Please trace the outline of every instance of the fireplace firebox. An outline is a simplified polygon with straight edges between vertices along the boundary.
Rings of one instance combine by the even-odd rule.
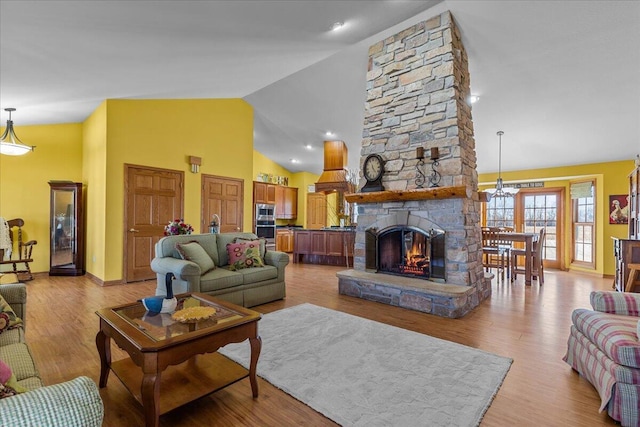
[[[381,231],[367,230],[366,237],[366,269],[374,269],[380,273],[407,276],[425,279],[437,278],[445,279],[445,231],[437,229],[425,230],[410,226],[403,225],[389,227]]]

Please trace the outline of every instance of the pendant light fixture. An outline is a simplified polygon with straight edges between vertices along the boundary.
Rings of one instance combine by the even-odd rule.
[[[36,147],[25,145],[16,135],[13,126],[13,122],[11,119],[11,113],[17,109],[13,108],[4,108],[5,111],[9,112],[9,117],[4,133],[0,137],[0,154],[11,155],[16,156],[23,155],[33,150]]]
[[[513,197],[519,190],[518,188],[508,187],[503,187],[503,181],[501,177],[501,139],[504,132],[502,131],[498,131],[497,134],[499,138],[499,167],[498,176],[496,184],[496,188],[490,189],[485,190],[485,192],[490,194],[491,198],[502,197]]]

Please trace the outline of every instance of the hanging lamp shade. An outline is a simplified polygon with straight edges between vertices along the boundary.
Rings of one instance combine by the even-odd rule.
[[[11,119],[11,113],[17,109],[13,108],[5,108],[5,111],[9,112],[9,117],[4,133],[0,137],[0,154],[17,156],[26,154],[34,149],[36,147],[26,145],[19,139],[15,133],[13,126],[13,122]]]
[[[498,131],[497,134],[499,137],[499,167],[498,176],[495,188],[487,189],[486,188],[485,192],[490,194],[491,198],[502,197],[512,197],[518,193],[519,189],[511,187],[505,187],[502,180],[501,175],[501,138],[504,133],[503,131]]]

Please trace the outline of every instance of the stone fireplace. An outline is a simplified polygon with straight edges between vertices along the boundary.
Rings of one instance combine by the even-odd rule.
[[[338,272],[340,293],[448,317],[462,317],[491,294],[490,277],[483,272],[475,146],[471,109],[467,101],[470,91],[467,56],[451,14],[446,12],[413,26],[370,47],[367,80],[367,97],[361,154],[361,165],[369,154],[379,154],[385,162],[385,172],[382,178],[384,191],[348,194],[348,202],[357,203],[358,215],[354,253],[354,269]],[[440,176],[439,187],[423,188],[416,184],[417,152],[428,152],[437,147]]]

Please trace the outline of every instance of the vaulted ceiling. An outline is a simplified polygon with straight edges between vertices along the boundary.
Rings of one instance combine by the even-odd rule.
[[[106,98],[243,98],[255,108],[254,148],[291,171],[321,172],[323,140],[340,138],[348,144],[350,168],[358,168],[364,109],[368,46],[417,22],[450,9],[461,32],[469,59],[472,92],[481,98],[472,106],[479,173],[498,170],[498,130],[503,130],[502,170],[516,170],[632,159],[640,150],[640,1],[272,1],[4,1],[0,2],[0,106],[18,108],[13,117],[19,135],[19,125],[82,122]],[[332,24],[339,21],[346,23],[340,31],[329,31]],[[329,129],[335,136],[323,135]]]

